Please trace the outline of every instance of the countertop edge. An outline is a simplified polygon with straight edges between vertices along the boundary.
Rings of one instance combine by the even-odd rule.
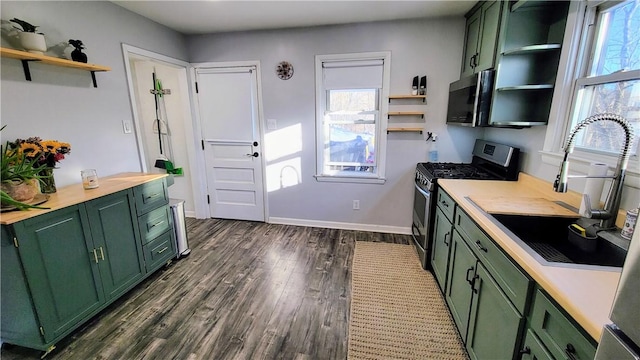
[[[560,200],[574,206],[579,205],[580,195],[576,193],[559,194],[552,191],[552,185],[529,175],[521,173],[518,181],[514,182],[475,180],[457,180],[447,179],[438,181],[438,185],[442,187],[489,236],[544,290],[597,342],[599,342],[604,324],[611,323],[609,316],[621,272],[604,270],[586,269],[578,269],[543,265],[524,250],[487,217],[485,213],[474,205],[467,197],[473,193],[480,194],[507,194],[517,192],[520,196],[531,197],[542,196],[552,200]]]
[[[127,172],[99,178],[99,188],[85,190],[82,184],[80,183],[58,188],[56,193],[50,194],[49,200],[39,206],[51,207],[48,209],[32,209],[21,211],[13,211],[0,213],[0,225],[8,225],[67,207],[75,205],[137,186],[152,181],[169,176],[166,174],[144,173]]]

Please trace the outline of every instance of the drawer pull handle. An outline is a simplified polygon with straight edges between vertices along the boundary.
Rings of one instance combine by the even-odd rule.
[[[99,262],[97,254],[96,249],[91,250],[93,251],[94,258],[96,263],[98,263]]]
[[[526,355],[531,354],[531,350],[527,345],[525,348],[519,351],[519,353],[522,359],[523,354],[524,355]]]
[[[101,260],[105,261],[103,260],[105,260],[104,253],[102,245],[99,249],[100,250],[100,254]]]
[[[160,254],[167,250],[168,248],[169,247],[164,247],[164,248],[156,253]]]
[[[476,243],[476,245],[480,250],[484,252],[488,252],[488,249],[482,245],[483,244],[479,241],[481,240],[476,240],[475,245]]]
[[[469,279],[470,275],[472,276],[473,275],[472,270],[473,272],[474,268],[473,266],[468,269],[467,268],[467,273],[465,278],[468,283],[473,287],[474,278]]]
[[[155,193],[151,195],[145,197],[145,200],[148,200],[156,197],[160,195],[160,193]]]
[[[162,224],[164,223],[164,220],[161,221],[156,223],[150,226],[150,229],[152,229],[152,228]]]
[[[566,344],[565,353],[566,354],[569,360],[579,360],[578,356],[577,358],[575,347],[570,343]]]
[[[449,207],[449,204],[443,200],[440,202],[444,207]]]

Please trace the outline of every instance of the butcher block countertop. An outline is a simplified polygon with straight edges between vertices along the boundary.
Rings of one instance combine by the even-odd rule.
[[[603,325],[610,323],[609,316],[620,276],[620,271],[603,270],[565,267],[541,264],[491,220],[485,212],[468,199],[476,197],[485,199],[494,194],[497,199],[512,198],[520,198],[544,199],[552,201],[560,201],[578,208],[580,203],[580,193],[555,193],[552,188],[552,184],[520,172],[519,180],[515,182],[439,179],[438,183],[490,237],[556,301],[578,323],[599,343]]]
[[[99,187],[94,189],[85,190],[81,183],[75,184],[57,189],[56,193],[50,194],[49,200],[39,206],[50,208],[46,210],[32,209],[21,211],[2,212],[0,215],[0,224],[7,225],[63,208],[81,203],[124,190],[158,179],[168,176],[167,174],[129,173],[122,173],[120,174],[99,178]]]

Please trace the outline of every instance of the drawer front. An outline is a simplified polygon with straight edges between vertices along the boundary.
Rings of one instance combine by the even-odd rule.
[[[142,243],[143,245],[149,242],[161,234],[172,228],[172,218],[169,206],[163,206],[161,207],[150,211],[139,217],[140,230]]]
[[[168,192],[165,178],[164,178],[143,184],[134,188],[134,194],[136,201],[137,214],[141,215],[151,210],[168,203]]]
[[[453,221],[454,215],[455,203],[451,197],[443,190],[439,187],[437,194],[437,205],[442,211],[450,221]]]
[[[517,309],[524,315],[527,304],[527,300],[532,289],[533,283],[527,275],[519,269],[499,247],[499,246],[482,231],[468,215],[458,208],[456,212],[455,225],[458,230],[470,247]]]
[[[521,352],[522,355],[521,360],[555,360],[551,354],[547,350],[537,336],[533,333],[531,329],[528,329]]]
[[[154,271],[163,265],[167,261],[175,256],[177,252],[173,231],[168,231],[149,243],[143,246],[143,250],[145,259],[145,265],[147,272]]]
[[[560,359],[568,358],[583,359],[594,359],[596,348],[595,342],[591,341],[590,337],[583,333],[579,325],[575,324],[538,289],[535,294],[531,316],[530,325],[544,345],[555,358]],[[570,353],[573,357],[569,356]]]

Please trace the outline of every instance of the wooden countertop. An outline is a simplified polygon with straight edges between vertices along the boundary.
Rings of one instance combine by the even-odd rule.
[[[0,213],[0,224],[7,225],[24,220],[56,210],[88,201],[123,190],[131,188],[139,185],[148,182],[168,176],[167,174],[131,173],[123,173],[99,178],[99,188],[93,189],[85,190],[81,183],[75,184],[61,188],[58,188],[56,193],[50,194],[50,199],[39,206],[51,208],[46,210],[32,209],[21,211],[13,211]]]
[[[611,323],[609,317],[621,272],[594,269],[574,268],[541,264],[502,230],[481,210],[469,200],[468,196],[485,196],[492,193],[497,197],[521,197],[542,198],[554,201],[560,200],[577,208],[580,203],[580,194],[572,192],[564,193],[553,192],[552,184],[520,172],[519,180],[515,182],[475,180],[438,180],[438,183],[484,230],[517,263],[569,314],[599,343],[604,324]]]

